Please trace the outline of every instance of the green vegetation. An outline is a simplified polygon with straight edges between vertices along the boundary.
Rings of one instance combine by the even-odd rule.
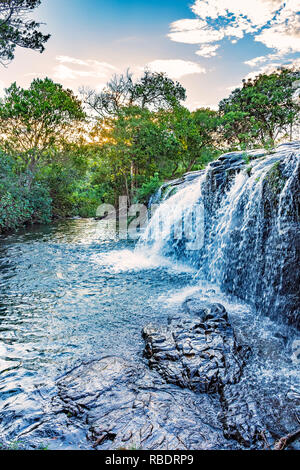
[[[21,451],[26,450],[26,447],[23,442],[19,441],[12,441],[11,443],[5,444],[0,443],[0,451]],[[45,451],[49,449],[49,445],[47,444],[41,444],[36,450]]]
[[[44,45],[51,35],[44,35],[39,31],[40,23],[33,21],[28,18],[28,13],[30,13],[41,4],[41,0],[1,0],[0,5],[0,63],[5,64],[11,61],[14,57],[16,46],[36,50],[42,53],[44,50]]]
[[[139,202],[147,204],[151,196],[164,181],[179,177],[186,172],[201,169],[223,152],[230,150],[244,150],[249,177],[251,173],[250,158],[247,154],[246,149],[261,146],[271,148],[279,138],[292,138],[292,130],[299,122],[299,105],[292,100],[293,83],[299,78],[299,71],[282,70],[270,75],[263,75],[244,83],[242,88],[234,91],[229,98],[221,102],[219,112],[203,108],[192,112],[181,104],[186,96],[184,88],[161,73],[153,73],[146,70],[141,78],[134,81],[130,73],[113,77],[104,90],[99,93],[89,89],[82,89],[80,97],[49,79],[35,79],[27,90],[14,83],[7,89],[0,106],[0,233],[31,223],[48,223],[54,218],[63,218],[75,216],[94,217],[101,202],[118,206],[119,196],[127,196],[129,204]]]
[[[283,188],[286,180],[286,177],[283,176],[281,171],[280,168],[280,162],[278,161],[273,165],[271,169],[268,173],[266,178],[267,184],[271,187],[273,195],[275,196],[279,194]]]
[[[282,69],[268,75],[262,74],[255,78],[244,82],[243,87],[232,92],[229,98],[222,100],[220,104],[220,111],[222,118],[222,125],[224,138],[230,144],[236,144],[243,148],[262,146],[266,148],[272,148],[279,137],[292,140],[293,138],[293,130],[299,122],[299,104],[293,100],[293,95],[295,91],[293,87],[294,82],[300,77],[299,71],[294,71],[287,69]]]

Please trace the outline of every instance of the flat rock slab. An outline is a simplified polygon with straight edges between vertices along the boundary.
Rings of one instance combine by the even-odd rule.
[[[164,383],[159,376],[148,371],[146,366],[131,364],[118,357],[108,357],[83,364],[75,368],[60,379],[57,384],[58,392],[53,401],[50,412],[44,416],[40,422],[23,434],[21,441],[37,448],[50,443],[55,449],[55,440],[64,438],[66,448],[78,448],[80,442],[82,448],[107,449],[123,449],[168,450],[215,449],[234,448],[236,443],[225,440],[222,427],[217,417],[221,410],[219,402],[209,397],[197,396],[188,390],[182,390]]]

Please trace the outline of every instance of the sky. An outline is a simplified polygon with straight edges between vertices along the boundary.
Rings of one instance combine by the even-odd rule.
[[[0,91],[15,81],[21,86],[27,87],[34,77],[49,77],[76,92],[82,85],[101,90],[113,74],[123,73],[129,68],[136,77],[141,76],[146,66],[154,71],[165,72],[170,78],[180,81],[187,90],[186,106],[192,109],[203,107],[216,108],[220,100],[229,96],[231,91],[242,84],[243,79],[254,76],[261,72],[269,72],[281,65],[300,66],[300,31],[299,0],[147,0],[42,0],[41,6],[34,12],[34,19],[44,22],[43,31],[52,33],[44,54],[19,48],[13,62],[6,68],[0,68]]]

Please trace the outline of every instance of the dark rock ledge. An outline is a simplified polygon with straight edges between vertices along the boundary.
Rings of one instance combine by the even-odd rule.
[[[196,298],[192,298],[185,301],[185,308],[188,314],[187,318],[180,318],[172,320],[168,328],[162,329],[157,329],[151,326],[144,328],[143,335],[146,343],[145,354],[148,359],[150,368],[155,369],[168,382],[201,393],[215,394],[219,398],[222,410],[218,417],[222,423],[225,437],[229,439],[234,439],[242,445],[248,448],[254,447],[259,448],[262,444],[262,438],[261,433],[263,429],[259,419],[255,401],[249,393],[246,380],[242,380],[244,367],[250,352],[249,347],[237,344],[233,330],[229,322],[226,310],[221,304],[209,304]]]

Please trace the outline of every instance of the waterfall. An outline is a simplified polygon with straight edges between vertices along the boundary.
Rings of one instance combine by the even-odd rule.
[[[147,251],[150,257],[159,255],[161,256],[182,255],[183,252],[190,251],[199,250],[203,244],[204,234],[204,207],[202,195],[202,184],[205,179],[205,173],[203,173],[187,185],[179,186],[177,192],[169,197],[174,187],[170,186],[162,202],[157,208],[146,229],[139,241],[137,249],[139,250],[143,249]]]
[[[172,258],[183,259],[197,267],[199,277],[215,283],[223,290],[251,303],[261,312],[273,318],[286,320],[290,323],[299,325],[300,295],[299,289],[300,283],[299,271],[300,257],[300,197],[299,193],[300,169],[300,141],[280,146],[268,154],[266,151],[234,152],[226,154],[210,164],[205,172],[183,180],[182,184],[177,184],[177,190],[175,194],[170,190],[155,212],[139,242],[137,249],[144,250],[149,258],[157,255]]]

